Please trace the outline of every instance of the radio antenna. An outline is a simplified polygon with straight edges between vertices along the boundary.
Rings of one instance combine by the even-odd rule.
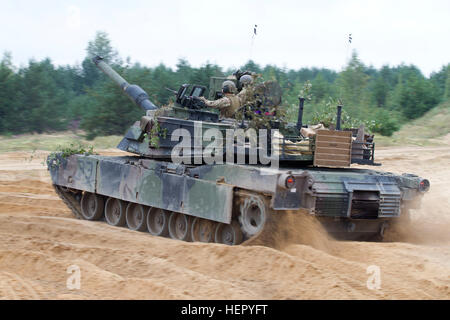
[[[252,40],[251,38],[250,54],[250,59],[248,60],[252,60],[253,52],[253,50],[254,40],[257,34],[257,24],[255,24],[253,29]]]

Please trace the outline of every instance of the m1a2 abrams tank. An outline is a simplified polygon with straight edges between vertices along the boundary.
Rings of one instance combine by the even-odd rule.
[[[51,178],[57,193],[78,218],[89,220],[104,220],[112,226],[126,226],[132,230],[147,231],[154,236],[168,236],[174,239],[189,241],[215,242],[234,245],[246,240],[263,237],[286,211],[306,211],[317,218],[331,234],[338,236],[381,236],[390,222],[408,214],[408,210],[417,206],[423,193],[429,189],[429,181],[411,174],[398,175],[366,169],[350,169],[351,163],[374,164],[374,143],[360,132],[340,131],[339,111],[336,130],[318,130],[312,137],[302,134],[303,100],[300,98],[298,123],[290,125],[271,122],[281,130],[265,136],[257,132],[257,140],[245,135],[241,141],[233,134],[248,129],[249,120],[220,119],[217,113],[205,107],[199,97],[205,95],[206,87],[194,85],[182,85],[176,93],[174,105],[169,109],[158,109],[140,87],[129,84],[97,56],[93,62],[117,84],[134,103],[146,111],[146,116],[133,124],[117,148],[136,155],[114,157],[88,154],[76,154],[65,157],[61,153],[47,160]],[[207,152],[214,158],[213,163],[204,157]],[[212,140],[216,148],[209,148]]]

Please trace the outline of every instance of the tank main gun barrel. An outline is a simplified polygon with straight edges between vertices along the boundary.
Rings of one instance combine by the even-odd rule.
[[[145,111],[150,110],[155,110],[159,108],[151,102],[148,95],[142,88],[137,85],[131,84],[131,85],[107,64],[104,62],[102,57],[96,55],[92,60],[101,71],[103,72],[116,83],[133,102],[140,107]]]

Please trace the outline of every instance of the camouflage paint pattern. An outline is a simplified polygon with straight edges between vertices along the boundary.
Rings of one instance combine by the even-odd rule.
[[[363,169],[327,169],[309,168],[305,169],[291,168],[282,168],[275,170],[266,167],[231,164],[190,166],[132,156],[128,157],[110,157],[94,155],[73,155],[49,165],[52,180],[54,184],[67,188],[90,192],[148,206],[156,207],[224,223],[231,223],[233,203],[236,190],[245,190],[266,195],[271,199],[271,208],[276,211],[285,210],[307,209],[318,217],[337,217],[351,219],[355,195],[369,195],[377,198],[372,200],[378,207],[377,219],[400,217],[402,204],[407,204],[420,197],[419,185],[421,178],[411,175],[398,175]],[[280,181],[285,174],[295,177],[295,187],[287,189]]]

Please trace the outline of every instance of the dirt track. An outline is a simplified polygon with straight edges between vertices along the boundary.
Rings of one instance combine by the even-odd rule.
[[[376,151],[377,161],[383,162],[383,171],[416,173],[431,180],[431,191],[424,197],[422,209],[413,213],[414,228],[395,235],[396,242],[375,243],[330,241],[320,230],[316,230],[312,221],[294,218],[291,225],[298,229],[300,236],[291,243],[283,243],[281,250],[260,246],[241,246],[231,247],[215,244],[185,243],[113,227],[101,222],[89,222],[74,219],[69,211],[53,192],[47,172],[41,164],[44,154],[38,152],[30,162],[31,153],[8,153],[0,155],[0,298],[13,299],[129,299],[385,299],[450,299],[450,147],[387,149]],[[369,290],[365,284],[369,276],[365,271],[370,264],[381,267],[381,289]],[[81,273],[81,288],[77,290],[66,289],[67,268],[72,265],[79,266]]]

